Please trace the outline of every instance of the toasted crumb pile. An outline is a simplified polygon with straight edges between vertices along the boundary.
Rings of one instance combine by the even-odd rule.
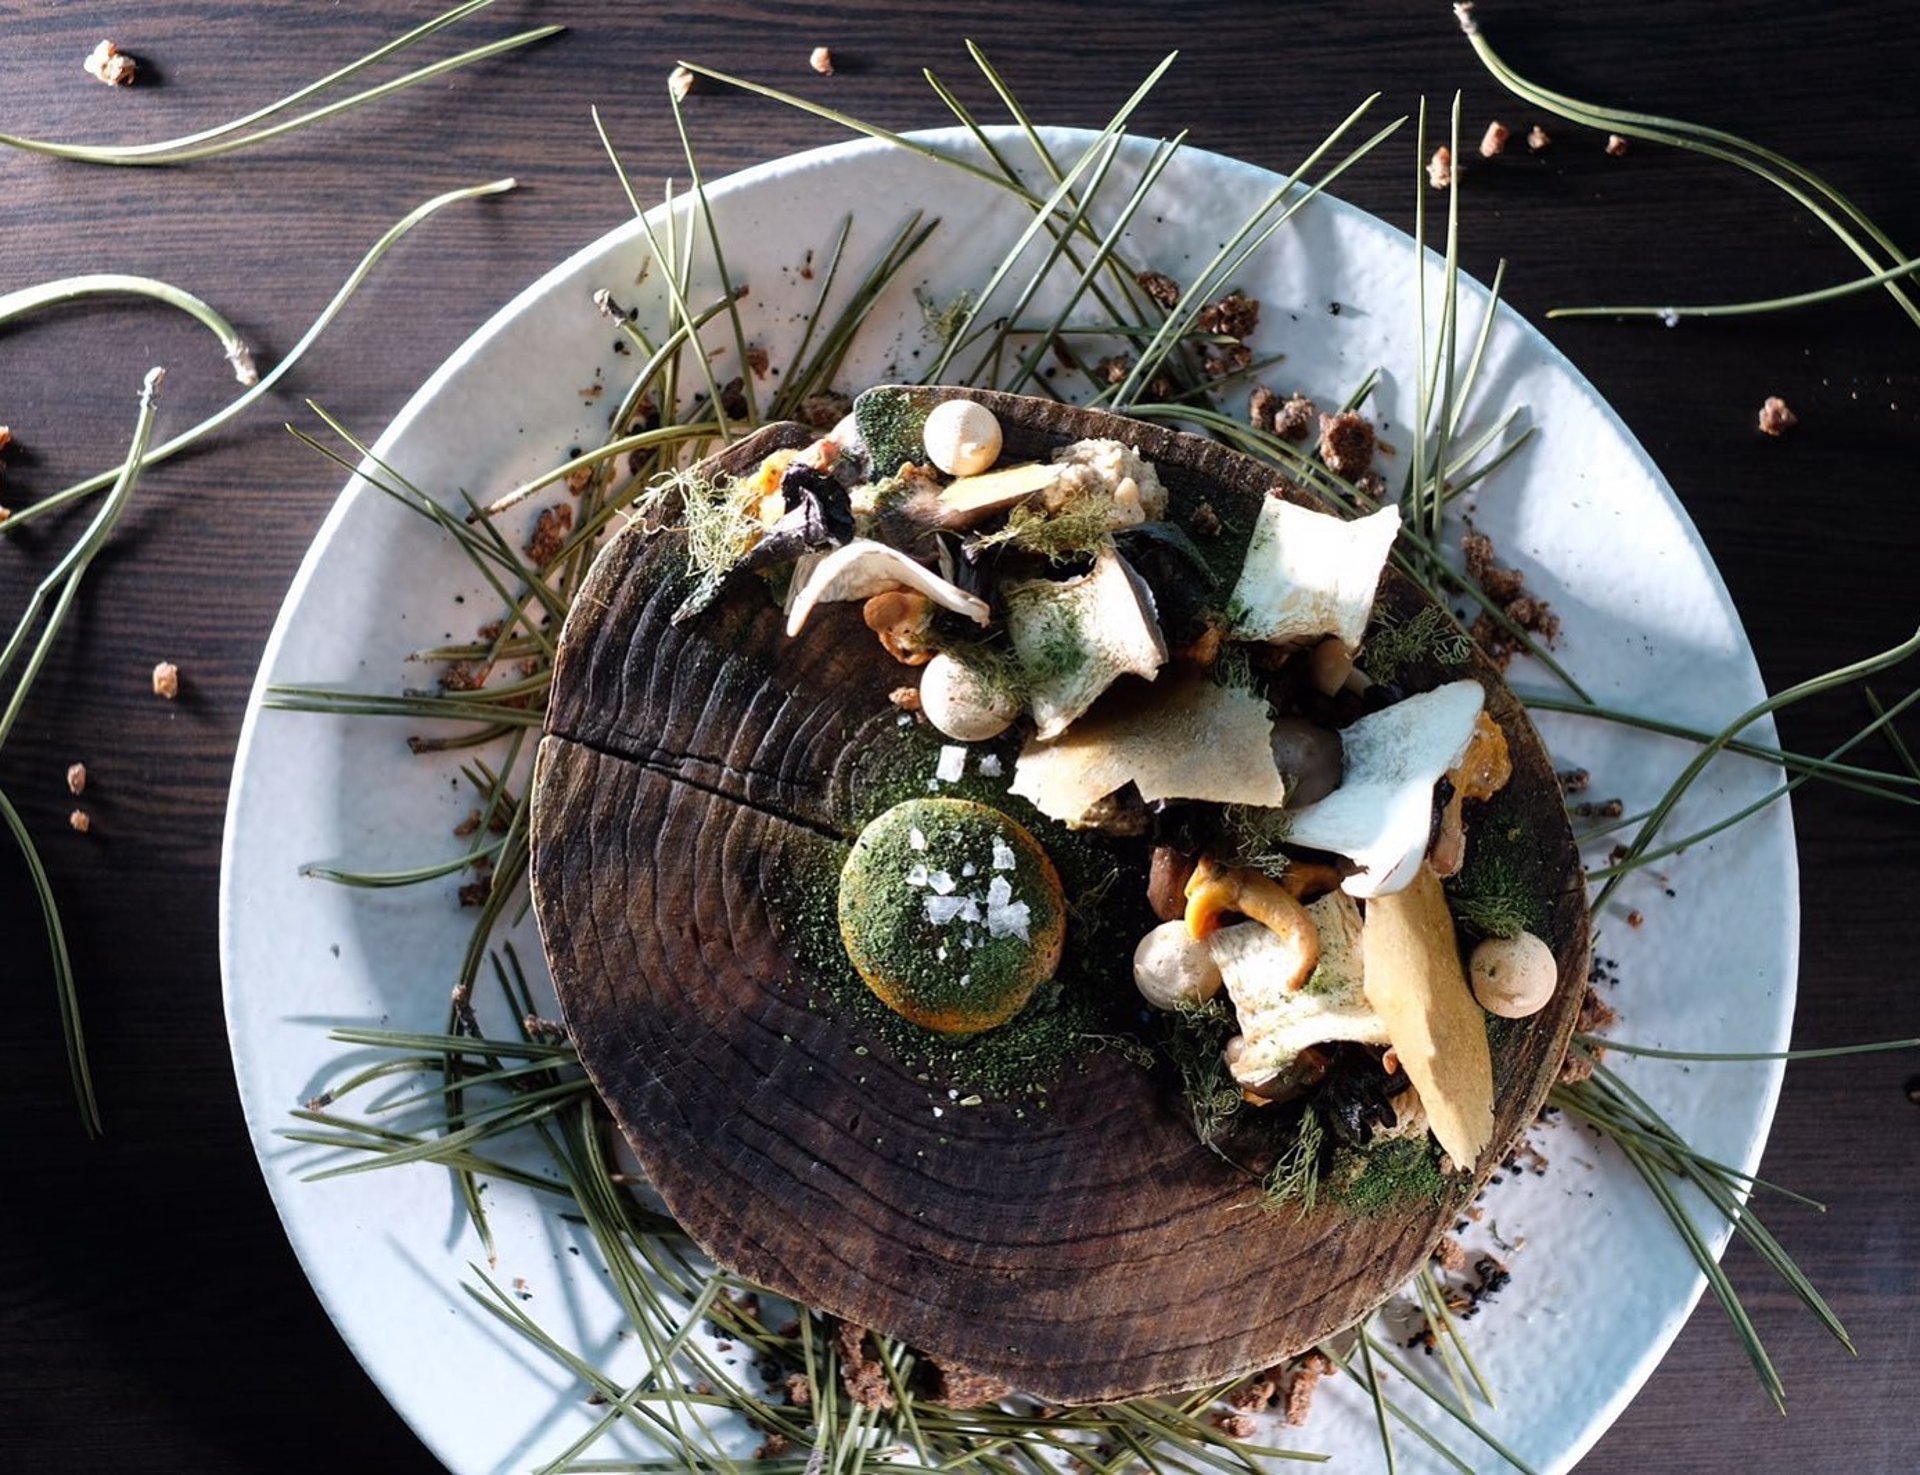
[[[169,701],[177,699],[180,688],[179,670],[173,662],[161,661],[154,666],[151,677],[152,690],[155,695]]]
[[[867,1329],[842,1321],[836,1324],[836,1343],[840,1358],[842,1383],[848,1397],[857,1405],[872,1410],[891,1410],[895,1405],[895,1399],[884,1365],[869,1349]]]
[[[1798,417],[1779,396],[1770,396],[1764,403],[1758,415],[1758,427],[1762,433],[1775,437],[1781,436],[1798,423]]]
[[[1479,152],[1483,158],[1494,158],[1503,152],[1510,137],[1510,129],[1502,122],[1495,120],[1489,123],[1479,145]]]
[[[831,50],[825,46],[817,46],[810,52],[809,64],[814,71],[822,75],[832,75],[834,71],[834,64]]]
[[[1452,185],[1454,178],[1454,169],[1452,153],[1447,145],[1437,147],[1427,165],[1427,172],[1430,185],[1437,190],[1444,190]]]
[[[137,66],[134,58],[121,52],[113,41],[103,38],[83,62],[84,71],[107,85],[129,87],[136,82]]]
[[[1558,637],[1560,622],[1547,603],[1529,594],[1522,573],[1495,564],[1493,543],[1487,536],[1469,529],[1461,538],[1467,573],[1519,629],[1538,636],[1549,646]],[[1470,632],[1499,667],[1504,670],[1522,644],[1489,614],[1483,612],[1473,623]]]

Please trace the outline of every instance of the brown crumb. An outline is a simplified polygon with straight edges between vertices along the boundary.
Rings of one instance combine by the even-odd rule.
[[[781,1458],[790,1452],[792,1447],[790,1439],[783,1435],[776,1432],[770,1434],[756,1449],[753,1456],[757,1460],[768,1460]]]
[[[810,395],[803,400],[800,409],[800,418],[813,429],[830,430],[852,410],[851,398],[843,394],[827,391]]]
[[[1628,140],[1623,136],[1616,134],[1610,134],[1605,146],[1605,154],[1616,158],[1625,155],[1628,150]]]
[[[955,1365],[932,1363],[934,1379],[933,1400],[948,1407],[961,1410],[983,1408],[997,1403],[1009,1396],[1013,1387],[1002,1380]]]
[[[1143,271],[1137,275],[1136,281],[1150,299],[1164,309],[1170,310],[1179,302],[1180,288],[1177,282],[1166,274],[1155,271]]]
[[[1257,1419],[1250,1414],[1244,1413],[1224,1412],[1215,1415],[1214,1420],[1215,1425],[1230,1438],[1241,1440],[1251,1439],[1258,1432],[1259,1426]]]
[[[1445,1270],[1456,1273],[1464,1271],[1468,1263],[1467,1255],[1463,1246],[1449,1234],[1441,1237],[1432,1254],[1432,1258]]]
[[[180,688],[180,680],[178,668],[173,662],[162,661],[154,665],[151,676],[151,686],[154,694],[168,701],[177,699]]]
[[[751,345],[747,350],[747,364],[756,379],[763,380],[767,377],[770,362],[767,349],[760,345]]]
[[[1503,152],[1510,137],[1510,129],[1502,122],[1497,120],[1490,122],[1479,145],[1479,152],[1483,158],[1494,158]]]
[[[1454,183],[1455,174],[1452,153],[1448,146],[1442,145],[1436,148],[1427,165],[1427,173],[1430,186],[1437,190],[1447,189]]]
[[[1272,428],[1274,434],[1281,439],[1297,444],[1306,441],[1318,419],[1317,408],[1309,398],[1296,392],[1275,412]]]
[[[1110,385],[1118,385],[1124,382],[1132,367],[1131,355],[1120,354],[1105,357],[1097,361],[1093,367],[1093,376]]]
[[[1619,1016],[1589,985],[1584,994],[1576,1025],[1577,1033],[1591,1034],[1614,1023]]]
[[[83,62],[84,71],[103,83],[114,86],[130,87],[136,82],[137,66],[134,58],[120,51],[113,41],[103,38]]]
[[[452,832],[456,837],[464,838],[472,835],[478,831],[482,822],[482,814],[478,809],[474,809],[469,812],[468,816],[455,826]]]
[[[1285,1421],[1289,1427],[1300,1427],[1306,1424],[1310,1414],[1314,1391],[1319,1380],[1335,1372],[1334,1364],[1322,1353],[1316,1352],[1308,1355],[1294,1370],[1288,1382],[1283,1408]]]
[[[1758,427],[1762,433],[1778,438],[1798,423],[1798,417],[1780,397],[1773,396],[1766,399],[1758,415]]]
[[[1239,292],[1232,292],[1204,308],[1198,316],[1197,324],[1202,331],[1244,339],[1250,337],[1257,328],[1260,311],[1260,302]]]
[[[1355,481],[1370,469],[1376,448],[1376,435],[1372,424],[1355,412],[1345,411],[1333,416],[1321,416],[1319,449],[1322,460],[1335,474],[1349,481]]]
[[[439,674],[438,684],[443,691],[454,692],[480,690],[484,685],[492,668],[485,663],[461,660],[449,663]]]
[[[78,796],[83,793],[87,784],[87,769],[83,763],[75,762],[69,766],[66,772],[66,782],[71,795]]]
[[[1527,140],[1529,149],[1534,152],[1541,152],[1550,147],[1552,141],[1551,137],[1543,127],[1537,124],[1530,129]]]
[[[1632,909],[1627,913],[1626,921],[1631,928],[1637,929],[1643,926],[1645,920],[1644,915],[1639,909]]]
[[[3,506],[0,506],[0,524],[7,522],[12,516],[11,510]]]
[[[907,713],[919,713],[922,709],[922,699],[918,689],[910,686],[903,686],[890,690],[889,699],[894,706]]]
[[[1584,801],[1571,807],[1573,817],[1584,818],[1612,819],[1621,817],[1624,812],[1624,801],[1618,798],[1599,801]]]
[[[458,889],[458,902],[463,907],[479,907],[485,905],[492,891],[492,881],[490,876],[479,880],[461,885]]]
[[[1241,372],[1252,363],[1252,349],[1242,341],[1229,344],[1214,346],[1203,352],[1201,366],[1204,373],[1212,378],[1223,378]]]
[[[84,834],[89,832],[91,825],[90,815],[84,810],[76,808],[70,812],[69,819],[70,827],[76,832]]]
[[[1188,525],[1194,533],[1202,537],[1213,537],[1218,535],[1222,526],[1219,516],[1209,501],[1201,501],[1188,516]]]
[[[576,496],[583,494],[591,484],[595,473],[595,467],[591,465],[583,465],[568,473],[564,483],[569,493]]]
[[[730,418],[743,419],[747,414],[747,402],[744,391],[744,376],[736,376],[721,388],[721,404],[724,411]]]
[[[676,66],[671,73],[669,79],[669,90],[675,100],[684,100],[696,86],[696,75],[685,66]]]
[[[525,551],[535,566],[544,569],[558,556],[573,525],[573,509],[563,503],[548,506],[539,513],[532,532],[525,546]]]
[[[1278,1385],[1272,1370],[1254,1377],[1243,1383],[1228,1396],[1228,1403],[1237,1412],[1248,1414],[1264,1411],[1273,1401],[1278,1391]]]
[[[870,1410],[891,1410],[895,1405],[895,1399],[883,1363],[868,1350],[867,1330],[844,1320],[836,1323],[836,1341],[841,1363],[841,1380],[848,1397],[855,1403]]]
[[[823,46],[816,46],[810,53],[809,64],[813,71],[822,75],[832,75],[834,71],[833,57],[830,48]]]
[[[1271,431],[1278,410],[1282,402],[1275,392],[1263,385],[1255,385],[1249,396],[1247,415],[1248,423],[1257,430]]]
[[[1495,551],[1490,538],[1469,528],[1461,539],[1467,574],[1519,630],[1538,636],[1544,644],[1552,645],[1559,635],[1560,621],[1547,602],[1527,594],[1524,576],[1516,570],[1502,567],[1495,562]],[[1485,611],[1474,622],[1469,632],[1503,671],[1525,643]]]
[[[0,423],[0,451],[7,449],[15,440],[9,426]]]
[[[788,1405],[798,1408],[809,1408],[812,1403],[812,1385],[804,1372],[793,1372],[786,1376],[783,1385]]]
[[[1590,775],[1587,769],[1577,767],[1558,771],[1556,776],[1564,794],[1571,795],[1585,792],[1590,785]]]

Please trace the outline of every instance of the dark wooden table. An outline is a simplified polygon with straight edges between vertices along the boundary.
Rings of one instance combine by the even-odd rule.
[[[586,116],[597,101],[640,178],[681,171],[658,91],[676,54],[804,90],[898,129],[942,120],[918,73],[929,63],[986,106],[959,43],[978,38],[1047,121],[1097,123],[1167,48],[1184,49],[1138,126],[1283,168],[1367,90],[1396,110],[1464,88],[1469,128],[1537,120],[1483,77],[1442,3],[1147,5],[841,3],[824,7],[508,2],[472,25],[480,38],[551,18],[574,28],[565,38],[252,153],[172,171],[111,171],[0,153],[0,291],[89,269],[151,273],[207,295],[271,361],[288,347],[385,224],[431,193],[513,172],[522,193],[447,213],[398,249],[282,392],[197,452],[150,476],[0,762],[0,778],[40,839],[67,916],[109,1135],[88,1144],[73,1119],[35,906],[15,857],[0,858],[0,966],[9,1018],[0,1045],[8,1183],[0,1201],[0,1469],[196,1472],[426,1470],[432,1465],[320,1315],[264,1193],[232,1089],[219,997],[215,889],[225,791],[244,702],[274,610],[340,479],[279,429],[311,392],[352,425],[376,428],[497,303],[625,213]],[[1680,330],[1582,322],[1548,329],[1648,445],[1703,529],[1775,688],[1892,642],[1913,626],[1920,531],[1920,386],[1913,326],[1878,294],[1806,314]],[[1719,1311],[1706,1306],[1585,1469],[1908,1471],[1920,1460],[1920,1113],[1905,1088],[1920,1060],[1879,1056],[1793,1066],[1764,1172],[1832,1204],[1828,1215],[1776,1212],[1779,1232],[1855,1333],[1861,1360],[1848,1360],[1741,1247],[1727,1261],[1786,1377],[1793,1416],[1772,1415]],[[1483,18],[1513,60],[1567,91],[1715,122],[1775,144],[1839,184],[1898,239],[1920,239],[1914,136],[1920,60],[1901,4],[1560,5],[1501,0]],[[1533,317],[1562,301],[1744,299],[1853,276],[1853,260],[1765,185],[1701,158],[1644,145],[1608,159],[1597,136],[1552,123],[1553,151],[1473,174],[1465,264],[1484,277],[1506,255],[1513,303]],[[107,9],[0,2],[0,127],[44,137],[140,141],[222,121],[376,45],[435,5],[125,4]],[[165,424],[184,427],[235,392],[208,338],[160,309],[101,305],[0,331],[0,420],[16,431],[0,500],[18,507],[121,454],[141,370],[170,365]],[[1912,814],[1814,788],[1798,804],[1805,918],[1798,1042],[1812,1046],[1920,1032],[1920,856]],[[839,136],[832,126],[709,89],[690,108],[714,173]],[[1396,222],[1412,214],[1403,147],[1350,173],[1341,193]],[[0,608],[8,621],[73,524],[0,546]],[[1788,715],[1789,745],[1823,751],[1863,718],[1857,695]],[[144,67],[133,91],[108,91],[79,69],[104,26]],[[87,762],[92,833],[69,832],[63,772]],[[1779,442],[1755,433],[1756,407],[1777,392],[1803,421]],[[148,671],[166,658],[184,673],[177,704],[151,697]],[[815,44],[834,48],[831,80],[806,69]],[[1622,985],[1711,988],[1704,977]]]

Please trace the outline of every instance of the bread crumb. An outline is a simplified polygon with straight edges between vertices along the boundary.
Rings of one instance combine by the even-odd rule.
[[[1240,1440],[1251,1439],[1258,1431],[1258,1422],[1251,1414],[1241,1413],[1222,1413],[1215,1416],[1214,1422],[1229,1438]]]
[[[676,66],[670,74],[669,83],[670,93],[676,101],[684,100],[695,87],[696,77],[692,71],[683,66]]]
[[[776,1432],[771,1434],[755,1449],[754,1456],[755,1460],[768,1460],[781,1458],[788,1454],[792,1448],[791,1441],[785,1436]]]
[[[804,1372],[795,1372],[787,1375],[783,1385],[788,1405],[797,1408],[806,1408],[812,1405],[812,1385]]]
[[[1466,1270],[1468,1259],[1464,1247],[1450,1235],[1443,1235],[1436,1246],[1431,1258],[1445,1270],[1457,1273]]]
[[[1314,1390],[1318,1380],[1335,1372],[1335,1366],[1324,1353],[1315,1352],[1307,1355],[1293,1373],[1289,1381],[1284,1402],[1284,1419],[1289,1427],[1300,1427],[1306,1424],[1310,1413]]]
[[[154,666],[151,677],[152,690],[155,695],[170,701],[175,700],[179,694],[180,680],[178,668],[173,662],[161,661]]]
[[[120,51],[112,40],[102,39],[83,63],[84,71],[106,85],[129,87],[135,84],[138,66],[134,58]]]
[[[1319,418],[1316,405],[1304,395],[1296,392],[1274,414],[1272,429],[1277,438],[1294,443],[1304,442],[1311,433],[1314,423]]]
[[[1616,134],[1610,134],[1605,146],[1605,153],[1610,156],[1615,157],[1623,156],[1628,150],[1628,140],[1623,136]]]
[[[77,762],[69,765],[66,774],[67,787],[72,795],[79,796],[84,792],[87,782],[87,769],[83,763]]]
[[[922,700],[918,688],[903,686],[890,690],[889,699],[892,705],[906,713],[919,713],[922,709]]]
[[[1530,150],[1537,153],[1545,150],[1550,146],[1552,141],[1551,137],[1544,128],[1536,124],[1530,129],[1527,140],[1528,146]]]
[[[1376,435],[1371,423],[1353,411],[1344,411],[1337,415],[1320,417],[1320,456],[1327,467],[1337,475],[1349,481],[1355,481],[1370,469],[1376,448]]]
[[[842,1384],[849,1398],[856,1404],[870,1410],[891,1410],[896,1404],[884,1364],[868,1350],[866,1329],[842,1320],[836,1326],[836,1345],[840,1356]]]
[[[89,814],[82,809],[76,808],[69,814],[69,825],[76,832],[83,834],[90,832],[91,822]]]
[[[1144,271],[1137,274],[1136,281],[1149,298],[1164,309],[1170,310],[1175,307],[1181,294],[1179,284],[1166,274],[1155,271]]]
[[[1197,325],[1204,332],[1224,335],[1243,340],[1251,336],[1257,327],[1261,302],[1238,292],[1232,292],[1203,309],[1197,318]]]
[[[1511,135],[1510,130],[1504,123],[1496,120],[1490,122],[1479,145],[1479,152],[1483,158],[1493,158],[1502,153]]]
[[[1758,427],[1762,433],[1778,438],[1798,423],[1798,417],[1780,397],[1770,396],[1764,403],[1758,415]]]
[[[823,75],[832,75],[834,71],[833,57],[830,49],[825,46],[816,46],[810,53],[809,64],[816,73]]]
[[[1270,1370],[1247,1380],[1228,1396],[1228,1403],[1237,1412],[1250,1414],[1265,1410],[1272,1402],[1278,1391],[1277,1370]]]
[[[936,1362],[931,1365],[935,1378],[934,1401],[953,1409],[964,1410],[983,1408],[996,1404],[1010,1395],[1013,1387],[1002,1380],[955,1365]]]
[[[562,503],[548,506],[540,512],[525,547],[527,555],[536,568],[544,569],[561,553],[573,524],[573,510],[569,505]]]
[[[1442,145],[1436,148],[1426,167],[1430,186],[1437,190],[1445,190],[1454,183],[1454,171],[1452,154],[1448,146]]]

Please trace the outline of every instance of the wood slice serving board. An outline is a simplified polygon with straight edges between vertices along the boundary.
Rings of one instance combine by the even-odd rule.
[[[681,536],[635,523],[602,550],[563,630],[533,796],[533,897],[560,1001],[587,1072],[672,1213],[716,1262],[791,1297],[1053,1402],[1088,1402],[1189,1388],[1268,1365],[1355,1321],[1403,1282],[1538,1110],[1563,1056],[1587,979],[1587,927],[1581,869],[1552,766],[1523,710],[1485,659],[1401,678],[1413,690],[1467,674],[1481,680],[1514,759],[1500,821],[1547,902],[1560,986],[1542,1014],[1494,1032],[1496,1131],[1475,1172],[1367,1215],[1325,1200],[1306,1216],[1260,1211],[1254,1181],[1197,1142],[1177,1089],[1127,1050],[1092,1048],[1062,1067],[1042,1098],[972,1094],[889,1045],[864,1014],[799,976],[807,917],[832,916],[838,859],[882,802],[874,774],[898,775],[925,754],[911,781],[925,792],[935,749],[888,698],[914,675],[881,650],[853,604],[824,607],[793,641],[762,580],[739,578],[696,620],[669,623],[687,589]],[[983,401],[1002,419],[1008,459],[1044,459],[1056,446],[1094,435],[1126,440],[1154,463],[1178,510],[1207,500],[1240,546],[1265,495],[1321,505],[1264,464],[1204,439],[1043,400],[945,389]],[[775,424],[714,458],[715,471],[744,472],[775,448],[807,442],[804,428]],[[1087,905],[1133,907],[1144,889],[1145,841],[1114,851],[1117,884]],[[1389,572],[1375,614],[1408,619],[1426,596]],[[1126,970],[1099,985],[1131,998]]]

